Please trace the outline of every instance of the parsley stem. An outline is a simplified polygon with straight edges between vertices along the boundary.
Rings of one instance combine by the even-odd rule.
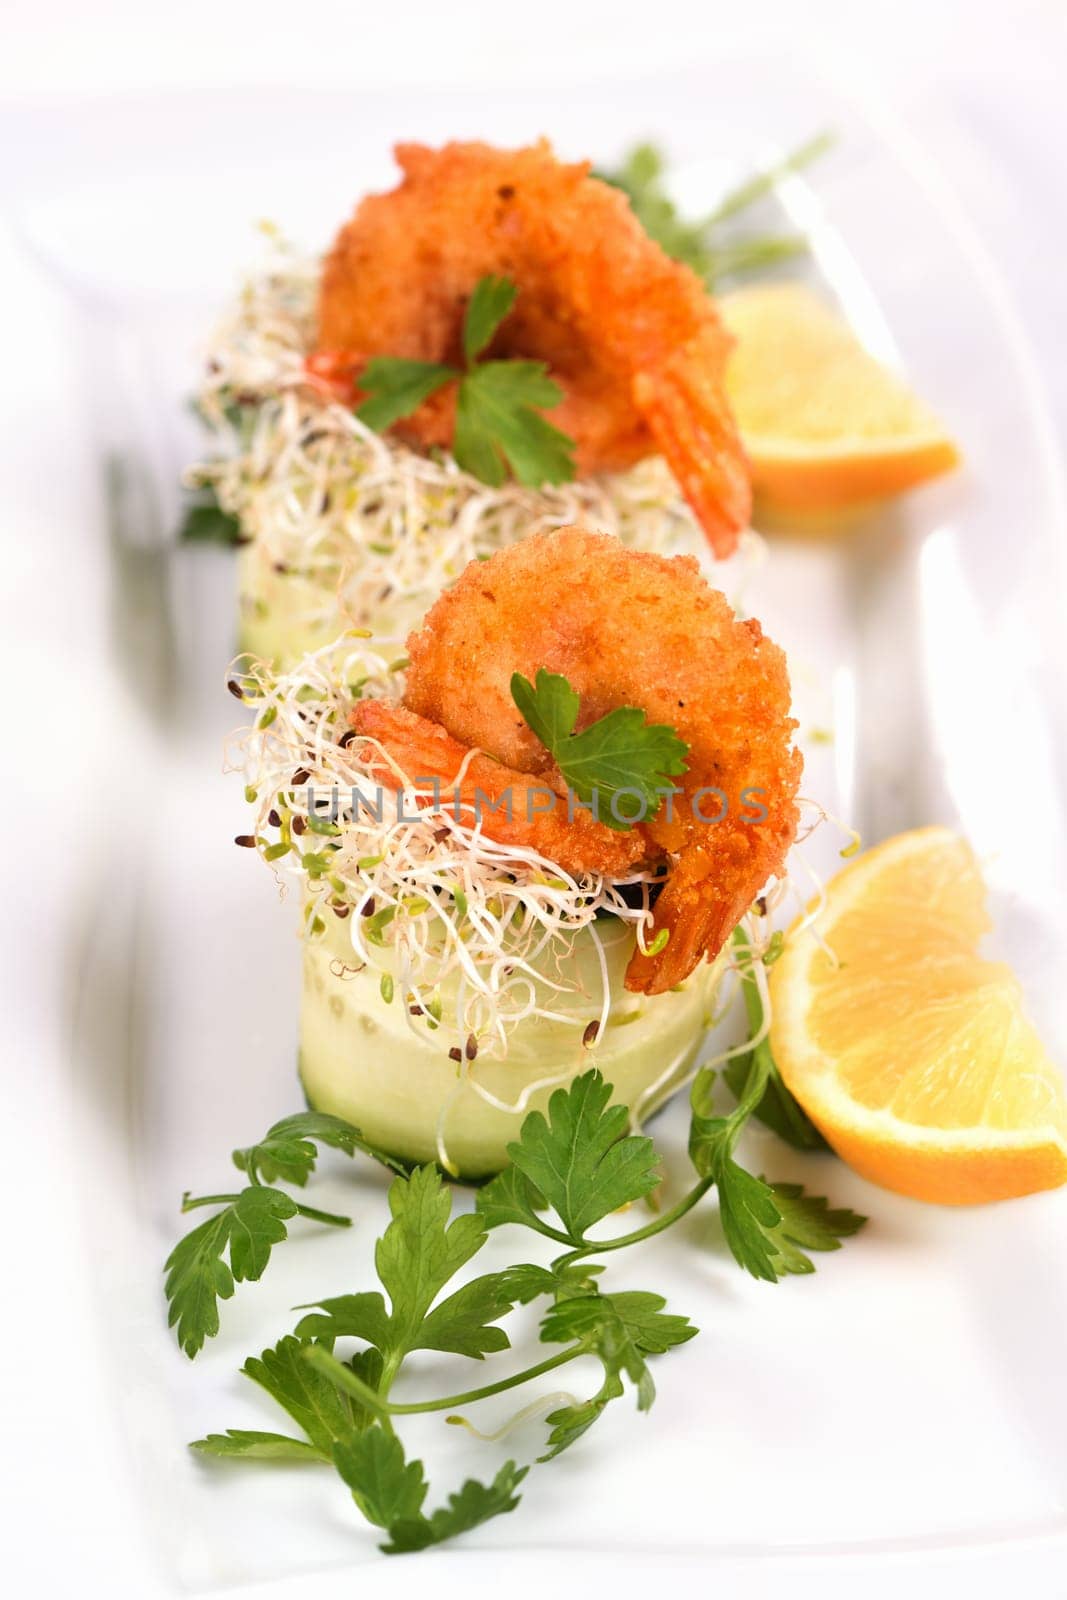
[[[555,1242],[574,1247],[574,1237],[545,1222],[533,1212],[529,1218],[524,1218],[523,1225],[528,1227]]]
[[[734,244],[710,251],[708,255],[708,270],[713,279],[746,273],[804,254],[808,249],[808,243],[804,235],[779,235],[739,241]]]
[[[351,1227],[351,1218],[343,1215],[332,1213],[297,1202],[296,1203],[298,1214],[309,1219],[337,1227]]]
[[[709,1177],[700,1180],[675,1206],[640,1229],[613,1239],[588,1241],[553,1264],[558,1267],[569,1264],[586,1256],[624,1248],[652,1237],[672,1226],[691,1210],[703,1197],[714,1184],[714,1178]]]
[[[332,1381],[336,1386],[360,1401],[362,1405],[384,1420],[392,1409],[386,1399],[358,1377],[350,1368],[338,1360],[321,1345],[311,1344],[303,1353],[304,1359]]]
[[[813,1150],[826,1149],[825,1141],[784,1085],[773,1056],[769,1037],[765,1035],[740,1061],[747,1069],[738,1103],[729,1121],[734,1124],[754,1114],[797,1148]],[[745,1008],[749,1037],[756,1038],[764,1027],[764,1007],[759,988],[752,974],[755,956],[749,939],[743,927],[738,927],[731,937],[737,954],[741,993]]]
[[[770,1082],[777,1075],[768,1041],[765,1037],[761,1042],[753,1047],[749,1055],[749,1069],[743,1092],[728,1120],[733,1130],[737,1131],[758,1107]],[[756,1037],[764,1023],[763,1006],[758,986],[750,971],[754,961],[760,959],[754,952],[748,936],[742,927],[737,927],[732,936],[732,942],[738,953],[741,990],[751,1037]]]
[[[590,1353],[585,1346],[579,1344],[571,1347],[510,1377],[485,1386],[430,1402],[403,1404],[390,1404],[389,1411],[395,1415],[415,1414],[445,1410],[474,1403],[523,1384],[561,1366],[580,1355]]]
[[[512,1376],[482,1387],[432,1401],[399,1404],[387,1401],[367,1385],[349,1368],[327,1352],[322,1346],[312,1345],[305,1351],[305,1358],[340,1388],[359,1400],[381,1417],[430,1413],[468,1405],[514,1388],[545,1374],[590,1351],[584,1344],[576,1344]]]
[[[232,1204],[240,1198],[238,1193],[219,1194],[194,1197],[187,1193],[182,1196],[181,1211],[182,1215],[196,1208],[212,1205]]]
[[[783,178],[801,169],[825,152],[834,142],[834,135],[827,130],[822,132],[772,166],[756,173],[728,193],[705,219],[704,228],[711,227],[744,210],[773,190]]]
[[[181,1209],[183,1214],[197,1208],[213,1205],[226,1205],[236,1203],[240,1198],[240,1193],[229,1193],[193,1197],[188,1194],[183,1195]],[[351,1218],[342,1215],[332,1213],[294,1201],[297,1213],[311,1220],[338,1227],[351,1227]]]

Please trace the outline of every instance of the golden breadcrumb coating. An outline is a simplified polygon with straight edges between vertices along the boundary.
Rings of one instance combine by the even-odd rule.
[[[475,781],[524,783],[533,776],[560,793],[560,779],[551,756],[522,718],[510,693],[514,671],[534,681],[538,668],[565,675],[580,698],[579,730],[619,706],[640,706],[651,723],[669,723],[689,746],[686,773],[675,781],[680,793],[631,834],[613,834],[581,813],[569,824],[564,800],[549,817],[535,819],[543,834],[524,830],[525,804],[516,804],[508,842],[528,843],[569,870],[624,874],[627,865],[665,862],[667,879],[655,907],[653,933],[668,930],[668,944],[654,957],[635,952],[627,972],[628,988],[656,994],[683,980],[703,958],[713,958],[769,879],[780,872],[796,832],[801,756],[794,747],[786,657],[754,621],[738,621],[722,594],[708,586],[692,557],[667,558],[626,549],[611,537],[571,527],[535,534],[482,562],[471,563],[410,637],[405,705],[418,721],[366,704],[353,713],[357,728],[374,736],[412,777],[412,760],[428,764],[426,775],[454,776],[468,750],[483,752]],[[500,839],[495,813],[483,820],[487,835]]]
[[[406,143],[395,148],[404,177],[395,190],[365,198],[337,238],[325,264],[320,298],[318,351],[311,367],[324,379],[353,382],[368,359],[383,355],[462,365],[461,334],[466,305],[477,282],[488,273],[508,277],[519,295],[488,354],[543,359],[566,396],[548,417],[575,440],[580,474],[623,469],[651,454],[663,454],[718,556],[729,555],[750,514],[749,471],[721,381],[731,342],[699,277],[672,259],[645,233],[622,192],[590,176],[589,163],[563,163],[545,141],[511,152],[480,143],[451,143],[438,150]],[[449,446],[454,432],[455,388],[433,396],[396,429],[419,446]]]

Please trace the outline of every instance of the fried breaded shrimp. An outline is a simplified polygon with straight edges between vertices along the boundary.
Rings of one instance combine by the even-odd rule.
[[[490,756],[468,748],[450,736],[443,727],[408,710],[373,700],[358,701],[350,715],[350,723],[363,736],[378,742],[412,783],[437,781],[441,808],[469,824],[480,820],[487,835],[501,843],[533,849],[568,872],[625,876],[646,853],[646,843],[639,835],[615,832],[579,808],[569,821],[565,786],[557,773],[550,771],[531,784],[529,774],[508,767]],[[371,761],[372,772],[386,782],[397,780],[395,768],[385,761]]]
[[[376,354],[458,363],[464,310],[477,281],[488,273],[508,277],[518,288],[517,302],[491,346],[491,355],[543,359],[566,396],[548,416],[576,442],[579,473],[620,470],[655,452],[663,454],[719,557],[730,553],[750,513],[748,468],[721,381],[730,342],[701,281],[689,268],[675,262],[643,231],[623,193],[591,177],[589,163],[563,164],[543,140],[533,147],[506,152],[481,143],[451,143],[436,151],[414,143],[396,146],[404,180],[391,192],[366,198],[337,238],[325,264],[320,301],[318,371],[355,373]],[[444,389],[397,427],[406,438],[422,446],[449,446],[454,430],[455,394]]]
[[[622,838],[639,839],[645,863],[664,862],[667,870],[650,937],[666,929],[668,942],[656,957],[635,952],[626,973],[629,989],[659,993],[682,981],[703,958],[713,958],[771,876],[779,872],[796,830],[801,756],[792,746],[789,685],[784,656],[753,621],[738,621],[722,594],[708,587],[692,557],[665,558],[624,548],[613,538],[572,527],[536,534],[480,563],[471,564],[408,640],[410,662],[404,699],[409,709],[456,741],[448,759],[477,748],[520,776],[559,785],[552,758],[518,712],[509,687],[516,670],[533,681],[539,668],[565,675],[580,697],[579,730],[621,705],[641,707],[650,722],[671,724],[689,746],[688,765],[672,804]],[[572,832],[562,812],[570,870],[608,871]],[[387,723],[379,719],[376,736],[392,751]],[[495,818],[485,818],[485,832],[496,838]],[[383,717],[368,705],[357,718]]]

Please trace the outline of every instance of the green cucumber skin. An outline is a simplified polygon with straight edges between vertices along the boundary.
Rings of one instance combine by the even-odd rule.
[[[457,1089],[459,1068],[447,1055],[456,1038],[444,1022],[438,1030],[409,1029],[398,994],[389,1006],[380,997],[380,973],[368,970],[342,980],[330,971],[330,963],[346,955],[342,923],[323,940],[306,942],[301,1027],[300,1077],[309,1106],[353,1121],[373,1144],[408,1164],[437,1161],[436,1134],[439,1114],[451,1094],[455,1097],[444,1119],[444,1141],[452,1175],[465,1182],[482,1182],[508,1164],[507,1144],[516,1137],[523,1115],[491,1107],[467,1087]],[[562,1073],[572,1076],[596,1065],[615,1086],[617,1100],[631,1104],[674,1063],[670,1078],[641,1113],[644,1121],[690,1071],[703,1042],[724,960],[700,967],[678,991],[655,997],[635,996],[624,990],[622,976],[633,945],[633,932],[617,921],[612,930],[598,924],[608,963],[613,1016],[632,1016],[632,1021],[607,1025],[602,1043],[586,1048],[581,1039],[596,1008],[587,1000],[576,1007],[573,1024],[531,1018],[511,1033],[507,1060],[485,1058],[472,1064],[471,1072],[505,1102],[514,1103],[529,1082]],[[571,959],[582,975],[596,959],[589,932],[576,939]],[[555,1083],[534,1093],[525,1109],[545,1109]]]

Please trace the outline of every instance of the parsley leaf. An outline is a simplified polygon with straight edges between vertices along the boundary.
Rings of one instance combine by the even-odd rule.
[[[505,480],[504,462],[519,483],[531,487],[570,481],[575,477],[575,442],[540,415],[538,408],[551,408],[563,399],[563,390],[547,376],[546,363],[526,360],[500,360],[479,364],[460,382],[453,452],[460,466],[496,487]],[[490,451],[496,464],[490,466]]]
[[[547,1441],[549,1448],[538,1458],[538,1462],[546,1462],[555,1458],[586,1433],[600,1417],[612,1398],[617,1398],[622,1392],[621,1382],[612,1387],[607,1378],[603,1387],[597,1394],[584,1401],[576,1401],[548,1413],[545,1419],[550,1429]]]
[[[414,1349],[434,1349],[482,1360],[486,1353],[509,1347],[506,1333],[490,1324],[510,1311],[516,1299],[506,1292],[506,1274],[490,1274],[471,1281],[443,1301],[423,1318],[413,1343],[398,1345],[382,1295],[373,1292],[332,1298],[317,1303],[319,1308],[300,1321],[295,1332],[301,1337],[314,1339],[329,1346],[340,1337],[360,1337],[387,1354],[408,1353]]]
[[[339,1118],[309,1110],[274,1123],[260,1143],[232,1152],[233,1164],[251,1179],[247,1187],[236,1193],[182,1199],[184,1212],[213,1203],[224,1208],[192,1230],[174,1247],[165,1265],[165,1292],[169,1305],[169,1326],[177,1326],[178,1343],[192,1359],[219,1330],[218,1301],[232,1297],[236,1281],[259,1280],[269,1261],[272,1246],[288,1238],[287,1221],[297,1215],[332,1226],[349,1227],[350,1219],[300,1203],[273,1185],[277,1179],[303,1188],[316,1165],[316,1144],[330,1146],[351,1155],[360,1150],[398,1173],[406,1170],[402,1163],[369,1145],[355,1127]]]
[[[356,1428],[368,1426],[371,1417],[351,1395],[340,1390],[303,1357],[309,1341],[288,1335],[274,1347],[263,1351],[260,1357],[249,1357],[240,1370],[268,1393],[288,1413],[328,1461],[334,1442]],[[380,1354],[372,1352],[361,1352],[351,1365],[356,1374],[373,1387],[380,1377],[382,1364]]]
[[[430,1318],[426,1315],[443,1286],[484,1244],[488,1233],[484,1220],[475,1213],[460,1215],[450,1222],[451,1196],[435,1166],[417,1167],[408,1179],[396,1178],[390,1187],[388,1199],[393,1219],[377,1245],[375,1260],[379,1277],[390,1298],[391,1311],[382,1354],[389,1360],[396,1360],[415,1348],[455,1349],[481,1344],[481,1349],[464,1349],[465,1354],[507,1348],[509,1342],[504,1331],[483,1326],[478,1319],[483,1312],[497,1317],[510,1307],[484,1292],[472,1298],[463,1288],[441,1303]]]
[[[356,411],[357,418],[374,431],[381,432],[415,411],[438,389],[458,376],[455,370],[447,365],[397,357],[377,357],[368,362],[359,380],[361,389],[369,395]]]
[[[549,1267],[525,1264],[506,1269],[501,1275],[503,1289],[516,1304],[526,1304],[539,1296],[551,1294],[560,1300],[572,1295],[585,1294],[595,1291],[595,1279],[604,1272],[603,1266],[583,1261],[575,1262],[558,1261]]]
[[[611,1400],[624,1394],[623,1374],[636,1386],[639,1410],[648,1410],[655,1398],[655,1387],[644,1357],[661,1353],[694,1337],[698,1330],[683,1316],[663,1313],[664,1298],[641,1290],[605,1295],[594,1292],[561,1300],[543,1319],[541,1337],[544,1342],[577,1341],[602,1361],[605,1381],[595,1396],[551,1412],[546,1419],[550,1425],[549,1450],[540,1461],[553,1459],[590,1428]]]
[[[781,1275],[776,1265],[778,1252],[771,1238],[781,1220],[771,1188],[761,1179],[749,1173],[730,1157],[725,1154],[716,1165],[716,1182],[720,1203],[720,1219],[726,1241],[737,1262],[755,1278],[775,1283]]]
[[[507,1146],[513,1166],[556,1212],[563,1223],[566,1242],[581,1246],[587,1229],[609,1213],[652,1192],[659,1180],[658,1162],[652,1141],[645,1136],[627,1135],[628,1113],[624,1106],[608,1106],[612,1090],[595,1069],[576,1078],[568,1087],[555,1090],[549,1102],[548,1119],[539,1111],[531,1112],[522,1123],[519,1140]],[[480,1190],[476,1203],[483,1218],[500,1221],[502,1209],[510,1220],[513,1207],[527,1224],[542,1232],[547,1231],[531,1205],[525,1206],[514,1179],[505,1173]]]
[[[773,1283],[786,1274],[810,1274],[815,1268],[805,1250],[828,1251],[840,1248],[840,1239],[856,1233],[867,1219],[847,1209],[830,1210],[824,1198],[806,1195],[800,1184],[770,1183],[749,1173],[729,1158],[719,1173],[720,1215],[726,1239],[739,1264],[756,1277]]]
[[[312,1459],[331,1464],[335,1443],[378,1420],[352,1393],[337,1386],[305,1357],[311,1342],[288,1335],[272,1348],[246,1360],[241,1372],[265,1390],[292,1418],[307,1437],[301,1441],[286,1435],[231,1430],[191,1442],[190,1448],[203,1454],[259,1460]],[[376,1389],[382,1374],[382,1358],[377,1350],[363,1350],[344,1366],[371,1390]]]
[[[351,1156],[360,1151],[379,1161],[395,1173],[404,1173],[407,1169],[405,1165],[367,1143],[357,1128],[340,1118],[320,1112],[306,1111],[283,1119],[273,1125],[262,1140],[255,1145],[234,1151],[232,1158],[236,1168],[269,1185],[279,1179],[300,1187],[305,1186],[316,1165],[316,1143],[340,1150]]]
[[[545,1203],[526,1177],[515,1165],[507,1167],[479,1189],[476,1199],[476,1207],[487,1228],[492,1229],[509,1223],[529,1227],[561,1242],[570,1242],[539,1218],[537,1212]]]
[[[334,1461],[341,1476],[349,1487],[362,1514],[373,1524],[388,1530],[396,1523],[419,1520],[428,1488],[421,1461],[407,1462],[401,1440],[377,1424],[338,1441],[334,1451]]]
[[[536,686],[518,672],[513,674],[510,686],[512,697],[524,719],[536,736],[555,757],[557,751],[573,733],[580,709],[580,698],[564,675],[551,673],[540,667],[536,677]]]
[[[840,1249],[842,1238],[851,1237],[863,1227],[867,1218],[847,1208],[830,1209],[826,1198],[807,1195],[800,1184],[776,1182],[769,1185],[775,1205],[780,1215],[780,1222],[773,1232],[772,1240],[779,1258],[778,1272],[807,1273],[815,1269],[803,1251],[825,1252]]]
[[[334,1462],[365,1518],[389,1533],[389,1542],[380,1547],[389,1554],[415,1552],[444,1541],[514,1509],[518,1502],[515,1490],[529,1470],[507,1461],[489,1486],[468,1479],[458,1491],[450,1496],[447,1504],[427,1517],[421,1511],[428,1491],[422,1461],[407,1461],[399,1438],[377,1425],[336,1445]]]
[[[480,1360],[488,1353],[510,1347],[507,1334],[493,1324],[512,1309],[513,1301],[505,1291],[502,1274],[494,1273],[472,1280],[441,1302],[424,1318],[415,1348],[452,1352]]]
[[[775,1283],[786,1273],[807,1273],[815,1269],[803,1249],[826,1250],[838,1248],[838,1239],[857,1232],[866,1219],[848,1210],[829,1210],[825,1199],[806,1196],[799,1185],[769,1183],[745,1170],[734,1158],[733,1149],[743,1123],[753,1106],[744,1103],[728,1118],[712,1115],[711,1090],[714,1074],[706,1068],[695,1079],[691,1096],[692,1114],[689,1147],[691,1158],[701,1176],[713,1179],[719,1193],[720,1219],[726,1241],[738,1264],[758,1279]],[[758,1079],[745,1098],[759,1103],[763,1085]]]
[[[664,1297],[643,1291],[630,1291],[609,1295],[594,1293],[567,1298],[557,1303],[542,1321],[541,1338],[546,1342],[578,1341],[601,1358],[608,1376],[614,1380],[625,1374],[637,1388],[639,1410],[649,1409],[656,1391],[644,1358],[646,1354],[658,1354],[695,1336],[697,1331],[684,1316],[663,1314]]]
[[[762,1094],[762,1080],[750,1081],[746,1095],[730,1118],[714,1114],[712,1099],[714,1072],[706,1067],[697,1074],[691,1092],[690,1157],[699,1174],[715,1183],[719,1193],[720,1220],[727,1243],[738,1264],[757,1278],[776,1283],[779,1275],[774,1266],[775,1252],[767,1237],[782,1219],[767,1185],[747,1172],[733,1158],[733,1150],[749,1113]]]
[[[236,516],[223,510],[213,490],[205,487],[187,504],[178,531],[178,540],[187,543],[213,543],[225,546],[234,546],[243,542],[239,521]]]
[[[506,278],[489,275],[479,280],[470,298],[464,320],[463,343],[466,362],[470,366],[489,344],[503,321],[513,308],[518,292],[515,284]]]
[[[562,774],[582,798],[589,798],[598,789],[609,800],[609,815],[601,820],[622,829],[655,814],[662,802],[661,788],[670,786],[664,780],[684,772],[688,746],[669,725],[650,724],[641,708],[620,706],[566,741],[560,753]],[[617,806],[612,803],[614,798],[626,796],[626,804]]]
[[[223,1434],[211,1434],[190,1444],[190,1448],[201,1454],[222,1458],[238,1458],[244,1460],[303,1462],[323,1462],[331,1459],[310,1443],[275,1433],[232,1429]]]
[[[495,1517],[513,1511],[519,1503],[519,1496],[514,1492],[530,1470],[509,1460],[499,1470],[488,1486],[473,1479],[466,1480],[459,1491],[449,1496],[447,1505],[416,1521],[399,1521],[390,1528],[390,1542],[381,1547],[386,1553],[395,1554],[419,1551],[468,1531]]]
[[[257,1280],[263,1273],[274,1245],[287,1237],[286,1221],[297,1214],[298,1207],[291,1197],[274,1188],[254,1186],[241,1191],[218,1214],[191,1230],[177,1243],[166,1262],[165,1293],[169,1303],[168,1327],[177,1325],[178,1342],[187,1355],[194,1357],[209,1337],[213,1337],[219,1330],[218,1300],[232,1297],[236,1281]]]
[[[392,1370],[414,1349],[429,1349],[465,1355],[475,1359],[510,1346],[506,1332],[492,1325],[512,1308],[513,1300],[506,1292],[502,1274],[490,1274],[471,1281],[434,1306],[433,1302],[447,1282],[485,1243],[488,1225],[478,1213],[462,1215],[449,1222],[452,1200],[436,1168],[425,1166],[414,1169],[409,1178],[398,1177],[388,1190],[392,1220],[378,1243],[375,1258],[379,1277],[391,1300],[388,1312],[382,1294],[374,1292],[343,1296],[316,1302],[319,1309],[300,1321],[296,1334],[331,1345],[338,1337],[357,1336],[376,1346]]]
[[[331,1350],[337,1338],[354,1337],[362,1339],[380,1351],[389,1344],[389,1315],[382,1295],[375,1290],[329,1298],[314,1303],[315,1308],[297,1324],[295,1332],[298,1339],[314,1340]]]
[[[669,255],[691,267],[713,289],[723,278],[738,277],[807,251],[808,245],[804,235],[739,234],[723,226],[773,192],[777,184],[821,155],[833,141],[829,134],[821,133],[768,169],[755,173],[727,194],[709,215],[692,222],[681,217],[664,184],[665,160],[658,147],[646,143],[633,148],[618,171],[597,173],[598,177],[626,193],[636,217],[647,232]]]
[[[643,711],[635,707],[618,707],[579,733],[574,733],[580,705],[579,697],[564,676],[539,668],[534,685],[519,672],[512,674],[511,695],[527,724],[550,752],[566,782],[582,800],[594,803],[599,820],[618,831],[627,831],[635,821],[647,819],[657,813],[665,791],[673,788],[668,779],[684,772],[689,747],[669,725],[648,723]],[[602,814],[599,799],[607,800],[607,814]]]
[[[368,426],[380,432],[417,410],[430,396],[447,383],[458,381],[453,455],[462,469],[495,488],[505,481],[509,467],[518,482],[533,487],[572,480],[575,475],[575,443],[539,413],[563,400],[563,390],[549,377],[546,363],[520,359],[477,361],[514,305],[518,290],[509,279],[487,276],[478,281],[468,304],[463,327],[464,371],[441,363],[380,356],[369,361],[358,382],[367,396],[355,414]]]

